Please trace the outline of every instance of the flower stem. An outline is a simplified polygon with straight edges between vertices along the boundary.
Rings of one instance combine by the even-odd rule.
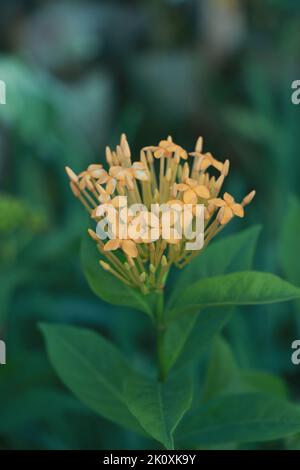
[[[157,293],[156,316],[157,338],[157,357],[158,373],[158,377],[161,382],[165,381],[166,375],[164,368],[163,357],[163,347],[165,331],[166,327],[164,323],[164,295],[163,291]]]

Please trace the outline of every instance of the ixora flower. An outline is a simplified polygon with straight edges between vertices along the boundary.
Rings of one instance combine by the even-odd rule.
[[[202,153],[203,138],[197,140],[194,152],[189,152],[173,142],[171,136],[157,145],[144,147],[140,153],[140,160],[132,163],[130,149],[124,133],[116,150],[106,149],[107,171],[101,164],[93,164],[77,175],[68,166],[66,170],[72,191],[88,211],[93,221],[98,224],[102,221],[105,213],[104,207],[111,207],[125,222],[113,230],[109,226],[107,231],[111,239],[105,242],[98,232],[89,228],[89,234],[96,243],[101,255],[100,266],[126,284],[139,289],[144,293],[163,289],[171,266],[182,267],[201,252],[208,244],[228,223],[235,216],[244,217],[244,207],[250,203],[255,195],[255,191],[251,191],[240,203],[236,203],[233,197],[226,192],[222,198],[220,192],[229,170],[229,161],[221,162],[214,158],[211,153]],[[172,213],[172,229],[168,237],[163,237],[164,218],[166,214],[159,211],[155,216],[147,218],[139,213],[132,213],[120,203],[121,197],[126,197],[130,205],[142,205],[149,215],[153,205],[164,205],[170,213],[174,204],[178,207],[189,205],[188,218],[179,215],[176,219],[176,211]],[[183,229],[189,223],[190,228],[197,228],[197,207],[201,204],[204,209],[203,243],[199,249],[187,249],[191,244],[191,236],[187,237],[185,230],[178,231],[178,226]],[[158,235],[154,236],[147,234],[133,237],[133,227],[146,227],[153,228],[153,220],[157,221]],[[191,231],[192,237],[197,238],[197,230]],[[155,161],[159,160],[157,169]]]

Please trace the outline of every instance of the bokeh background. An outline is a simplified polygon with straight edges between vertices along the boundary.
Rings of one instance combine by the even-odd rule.
[[[7,342],[7,365],[0,367],[0,449],[93,449],[136,448],[136,437],[94,415],[82,405],[63,387],[50,366],[38,326],[39,322],[67,323],[94,328],[113,340],[136,362],[142,362],[152,349],[153,339],[148,320],[136,312],[123,311],[103,303],[91,293],[81,271],[79,256],[80,239],[86,226],[85,213],[70,192],[64,170],[66,164],[78,172],[92,162],[103,162],[105,144],[115,145],[121,132],[126,132],[134,154],[143,146],[154,144],[171,133],[175,141],[191,150],[198,135],[204,136],[206,149],[222,160],[231,158],[231,173],[225,188],[239,198],[255,187],[258,196],[247,211],[247,217],[230,225],[226,234],[257,224],[263,224],[256,260],[256,268],[277,273],[300,286],[299,250],[287,260],[287,245],[290,233],[300,233],[300,213],[297,200],[300,190],[299,138],[300,108],[291,104],[291,82],[300,78],[300,6],[298,0],[190,0],[50,1],[0,0],[0,79],[7,83],[7,104],[0,107],[0,338]],[[225,331],[240,365],[275,372],[285,379],[294,400],[300,399],[299,369],[291,364],[291,342],[300,337],[300,308],[295,304],[288,303],[238,312]],[[289,442],[265,445],[297,449],[300,440],[296,437]]]

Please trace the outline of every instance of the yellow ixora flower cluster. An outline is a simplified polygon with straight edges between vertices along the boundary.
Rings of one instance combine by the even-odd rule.
[[[66,168],[73,194],[81,201],[95,222],[99,222],[103,214],[102,205],[113,207],[117,211],[121,211],[120,196],[125,196],[129,204],[142,204],[150,211],[153,204],[189,204],[192,208],[201,203],[204,207],[204,244],[200,250],[187,250],[185,236],[179,239],[171,234],[168,239],[160,237],[154,240],[150,237],[132,238],[128,229],[125,237],[119,233],[118,227],[112,239],[105,241],[89,228],[89,234],[96,243],[103,259],[99,261],[103,269],[111,273],[127,285],[138,288],[144,293],[163,288],[172,263],[182,268],[203,250],[214,236],[235,216],[244,217],[244,207],[249,204],[255,195],[255,191],[251,191],[240,203],[236,203],[233,197],[226,192],[221,198],[219,195],[225,178],[229,171],[229,161],[221,162],[215,159],[212,154],[203,152],[203,140],[199,136],[194,151],[189,153],[173,141],[171,137],[161,141],[157,146],[147,146],[140,151],[140,161],[132,163],[130,149],[125,135],[123,133],[119,144],[114,151],[106,147],[106,160],[110,169],[106,170],[101,164],[93,164],[77,176],[70,168]],[[126,220],[128,224],[136,223],[139,215],[135,215],[135,220],[129,216]],[[192,209],[192,216],[196,213]]]

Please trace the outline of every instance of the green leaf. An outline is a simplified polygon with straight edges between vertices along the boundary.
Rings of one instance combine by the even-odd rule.
[[[279,256],[281,265],[284,273],[287,279],[295,284],[300,286],[300,264],[297,256],[295,256],[299,249],[300,218],[300,202],[295,198],[291,198],[288,207],[288,211],[281,225],[282,226],[279,242]]]
[[[268,394],[282,398],[288,398],[287,388],[283,380],[273,374],[262,371],[246,369],[247,370],[240,369],[233,355],[230,347],[227,341],[220,337],[215,340],[209,360],[208,365],[203,394],[203,401],[206,402],[222,394],[245,393],[263,393]]]
[[[251,269],[258,236],[261,230],[261,226],[254,226],[237,234],[227,237],[222,240],[213,243],[182,271],[172,292],[169,304],[175,299],[178,292],[192,283],[197,279],[218,274],[222,274],[244,269]],[[212,311],[203,311],[197,315],[180,317],[177,321],[170,324],[165,334],[163,347],[164,351],[164,365],[165,373],[168,373],[173,366],[181,367],[190,361],[198,359],[204,351],[206,351],[211,341],[215,336],[228,321],[232,313],[232,309],[223,309],[225,308]]]
[[[224,395],[200,407],[195,411],[186,415],[176,431],[176,445],[185,448],[198,447],[202,445],[223,444],[231,442],[255,442],[273,440],[285,437],[300,431],[300,408],[284,400],[262,394],[236,394],[232,395]]]
[[[217,308],[212,310],[208,309],[202,311],[198,314],[194,315],[184,315],[168,325],[166,333],[164,337],[163,345],[164,371],[165,375],[170,371],[172,367],[181,368],[192,361],[198,359],[210,347],[210,343],[213,339],[230,319],[232,312],[232,308]]]
[[[217,337],[214,343],[208,366],[203,393],[203,399],[205,402],[224,392],[239,376],[239,369],[228,343],[220,337]]]
[[[162,383],[143,377],[133,377],[126,382],[125,387],[125,391],[128,407],[132,413],[137,419],[142,427],[148,434],[161,443],[168,449],[174,449],[173,437],[173,433],[186,411],[190,408],[192,401],[192,385],[191,380],[187,375],[177,374],[164,383]]]
[[[180,291],[191,284],[196,280],[222,274],[251,269],[258,237],[261,230],[261,226],[255,226],[212,243],[189,264],[182,270],[174,287],[172,293],[170,300],[170,304],[174,302]]]
[[[242,305],[265,304],[292,300],[300,297],[300,289],[272,274],[252,271],[233,273],[222,276],[218,276],[198,281],[189,287],[182,291],[177,301],[176,307],[173,307],[167,314],[169,320],[173,319],[181,315],[190,313],[197,313],[201,309],[205,307],[211,307],[235,305]]]
[[[242,386],[240,388],[240,392],[243,386],[245,392],[246,391],[250,392],[250,391],[263,393],[268,394],[275,396],[279,398],[288,399],[288,389],[284,381],[279,377],[273,374],[268,372],[248,369],[240,371],[240,378]]]
[[[103,300],[107,302],[115,305],[131,307],[144,312],[151,316],[152,316],[152,307],[151,309],[152,296],[146,296],[139,292],[139,290],[132,288],[123,283],[111,274],[103,270],[99,264],[99,260],[101,256],[97,249],[96,244],[87,235],[83,237],[81,249],[81,260],[84,273],[87,280],[93,292]]]
[[[95,412],[108,419],[120,425],[137,432],[142,432],[141,428],[128,409],[122,391],[124,380],[128,378],[133,372],[129,365],[117,349],[107,340],[90,330],[67,326],[44,324],[40,326],[46,340],[48,354],[52,365],[62,381],[74,394],[78,399]]]

